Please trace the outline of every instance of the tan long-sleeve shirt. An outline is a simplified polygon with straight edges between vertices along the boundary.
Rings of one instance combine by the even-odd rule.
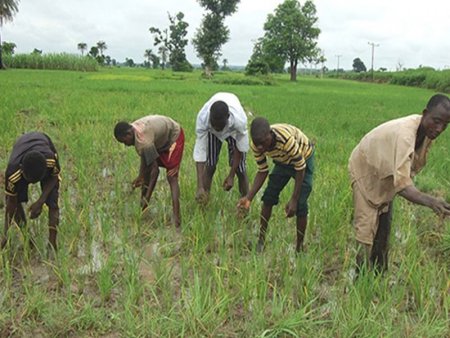
[[[415,150],[416,135],[421,119],[421,115],[411,115],[405,117],[389,121],[380,125],[365,135],[353,151],[349,160],[349,168],[352,184],[356,183],[368,202],[376,208],[391,201],[397,193],[405,188],[414,184],[412,178],[425,166],[427,153],[433,141],[426,137],[419,149]]]

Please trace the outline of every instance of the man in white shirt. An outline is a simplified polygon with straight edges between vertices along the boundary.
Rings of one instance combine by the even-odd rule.
[[[207,202],[213,176],[215,171],[223,141],[227,141],[228,147],[230,171],[223,183],[224,190],[228,191],[232,188],[234,181],[234,176],[237,175],[239,184],[239,190],[242,197],[247,194],[249,185],[246,170],[246,154],[249,149],[249,144],[247,132],[247,116],[237,97],[231,93],[219,92],[212,96],[202,108],[198,114],[196,124],[196,134],[197,136],[193,156],[196,163],[197,173],[197,188],[196,199],[201,203]]]

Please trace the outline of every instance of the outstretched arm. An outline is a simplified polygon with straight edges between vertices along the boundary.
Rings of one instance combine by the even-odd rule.
[[[146,169],[146,165],[145,160],[143,156],[141,156],[140,163],[140,168],[138,176],[132,183],[132,187],[135,188],[142,186],[142,185],[144,182],[144,177]]]
[[[301,170],[296,172],[294,190],[290,200],[286,206],[285,210],[287,218],[288,217],[293,217],[295,214],[297,210],[297,206],[301,191],[301,187],[303,182],[305,172],[305,168]]]
[[[254,197],[261,188],[265,181],[268,175],[268,171],[266,171],[262,172],[258,171],[255,177],[254,181],[250,190],[246,196],[241,198],[238,203],[237,207],[240,208],[249,209],[251,201],[252,201]]]
[[[153,161],[148,167],[149,170],[148,170],[150,177],[149,181],[148,186],[144,187],[141,204],[142,204],[142,210],[146,209],[148,205],[155,187],[159,174],[159,169],[157,161]]]
[[[32,219],[36,218],[41,214],[43,205],[47,199],[50,193],[57,184],[58,180],[58,176],[51,176],[50,178],[46,180],[45,184],[43,186],[41,195],[37,201],[31,205],[29,209],[30,213],[30,218]]]
[[[430,208],[439,215],[450,216],[450,204],[445,201],[441,199],[436,198],[432,196],[422,192],[413,185],[407,187],[399,192],[399,195],[403,197],[409,201],[413,203],[422,205]]]
[[[233,152],[232,165],[228,176],[223,183],[223,186],[224,190],[229,191],[233,186],[234,181],[234,177],[236,173],[240,163],[243,156],[243,153],[236,148],[238,147],[235,147]]]

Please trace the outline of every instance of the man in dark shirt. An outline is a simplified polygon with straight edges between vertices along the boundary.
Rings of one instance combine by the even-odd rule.
[[[22,203],[28,202],[28,184],[40,182],[42,193],[38,200],[31,205],[29,209],[31,219],[36,219],[41,213],[44,202],[48,207],[49,211],[49,242],[53,249],[57,249],[56,241],[57,233],[57,227],[59,223],[59,208],[58,204],[59,190],[59,179],[60,167],[56,150],[51,140],[46,134],[38,132],[32,132],[22,135],[14,144],[5,174],[5,192],[6,198],[5,221],[4,236],[1,242],[1,249],[7,244],[7,232],[13,220],[19,225],[24,225],[26,222],[26,218]]]

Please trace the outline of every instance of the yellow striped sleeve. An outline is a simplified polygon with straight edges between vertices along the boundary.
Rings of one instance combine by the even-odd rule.
[[[252,141],[250,145],[256,161],[259,173],[260,172],[267,172],[269,169],[267,162],[266,155],[265,157],[264,153],[259,152],[254,145]]]

